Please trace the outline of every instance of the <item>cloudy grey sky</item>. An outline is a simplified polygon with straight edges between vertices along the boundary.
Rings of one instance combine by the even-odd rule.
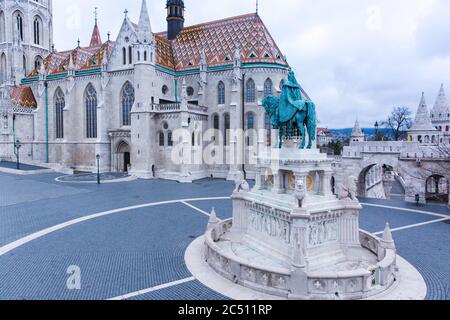
[[[365,127],[372,127],[376,120],[383,120],[394,106],[405,105],[415,111],[420,99],[421,92],[425,91],[429,108],[433,105],[441,83],[445,84],[450,96],[450,1],[446,0],[260,0],[260,14],[279,47],[287,56],[289,63],[295,70],[302,85],[317,104],[321,125],[335,128],[352,126],[357,117]],[[94,7],[99,7],[99,23],[103,39],[110,30],[113,41],[122,23],[126,7],[132,20],[137,22],[141,0],[54,0],[54,23],[55,41],[58,51],[75,47],[78,37],[85,45],[89,42],[94,20]],[[194,24],[255,11],[255,0],[186,0],[186,25]],[[164,31],[166,27],[165,16],[165,0],[147,0],[154,31]]]

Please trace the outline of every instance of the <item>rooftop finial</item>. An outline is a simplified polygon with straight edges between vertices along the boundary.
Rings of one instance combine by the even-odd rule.
[[[98,7],[95,7],[94,10],[95,20],[95,24],[97,27],[98,17]]]
[[[256,0],[256,15],[260,14],[259,13],[259,0]]]
[[[124,14],[125,14],[125,18],[129,17],[128,16],[128,11],[129,10],[125,9]]]

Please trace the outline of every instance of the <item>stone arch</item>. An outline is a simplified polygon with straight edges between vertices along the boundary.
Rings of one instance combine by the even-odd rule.
[[[128,141],[124,140],[120,140],[116,145],[113,162],[114,160],[114,168],[116,172],[128,172],[131,165],[131,151],[130,144]]]
[[[358,197],[385,198],[389,196],[391,190],[386,190],[387,185],[384,184],[386,175],[391,173],[393,178],[398,175],[397,168],[398,168],[398,164],[388,159],[384,159],[387,161],[372,162],[366,163],[362,165],[362,168],[357,176],[358,184]]]
[[[441,175],[436,174],[430,176],[426,179],[425,184],[426,200],[432,202],[442,202],[447,204],[449,200],[449,180],[445,177]]]

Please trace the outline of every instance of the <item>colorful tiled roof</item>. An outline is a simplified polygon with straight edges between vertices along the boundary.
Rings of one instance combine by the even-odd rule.
[[[37,103],[33,93],[30,87],[28,86],[15,86],[11,88],[10,94],[10,98],[12,102],[16,105],[25,108],[37,109]]]
[[[102,65],[104,51],[106,50],[110,53],[114,42],[109,41],[100,46],[92,47],[80,47],[70,51],[58,52],[53,52],[44,59],[44,66],[48,76],[67,72],[69,67],[70,57],[72,55],[75,70],[79,71],[84,70],[95,69]],[[29,76],[36,76],[39,74],[39,70],[35,69]]]
[[[242,63],[273,63],[288,66],[282,54],[259,16],[254,13],[230,18],[192,26],[184,28],[174,40],[169,41],[165,32],[155,34],[156,50],[156,63],[171,70],[180,71],[200,68],[199,67],[201,53],[204,49],[207,58],[208,66],[213,67],[232,65],[236,47],[240,50]],[[108,56],[114,44],[111,40],[102,45],[98,28],[95,26],[89,47],[79,47],[73,50],[60,52],[53,52],[44,59],[44,66],[48,76],[67,72],[71,54],[76,71],[98,68],[102,63],[104,50],[108,50]],[[40,73],[36,68],[29,76],[35,77]],[[131,23],[134,31],[138,30],[138,25]]]
[[[236,47],[240,50],[242,63],[275,63],[287,66],[289,65],[284,61],[283,55],[277,46],[261,19],[257,14],[246,14],[248,15],[239,16],[184,28],[174,40],[170,41],[166,40],[167,36],[166,32],[156,34],[158,57],[158,64],[170,68],[175,68],[175,70],[185,70],[198,68],[200,60],[201,51],[204,50],[206,54],[209,67],[229,65],[232,63]]]

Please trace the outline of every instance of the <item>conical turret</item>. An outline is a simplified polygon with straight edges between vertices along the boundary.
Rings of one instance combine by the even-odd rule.
[[[352,131],[351,138],[351,142],[364,142],[365,138],[365,136],[361,128],[358,120],[356,120],[355,123],[354,127]]]
[[[450,109],[449,102],[446,96],[443,83],[442,85],[441,83],[441,87],[437,98],[431,113],[432,115],[432,121],[436,121],[449,120],[450,116]]]
[[[429,111],[426,102],[424,93],[422,93],[421,101],[420,102],[416,115],[415,121],[413,125],[410,130],[411,132],[418,131],[436,131],[435,127],[432,124]]]

